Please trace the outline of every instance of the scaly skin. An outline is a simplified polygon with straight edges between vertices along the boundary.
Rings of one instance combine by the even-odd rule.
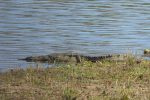
[[[27,57],[23,59],[19,59],[22,60],[24,60],[28,62],[47,62],[51,63],[58,62],[72,62],[79,63],[84,60],[88,61],[95,62],[108,58],[112,58],[113,56],[114,55],[99,56],[95,57],[91,56],[86,56],[78,54],[64,53],[56,53],[47,55],[43,56],[33,56]],[[120,55],[115,55],[118,56]]]

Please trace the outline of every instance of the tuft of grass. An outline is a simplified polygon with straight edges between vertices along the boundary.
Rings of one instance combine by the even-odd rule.
[[[78,91],[71,88],[66,88],[65,90],[64,88],[63,95],[63,100],[77,100],[78,92]]]
[[[54,67],[49,67],[47,68],[36,66],[33,67],[31,66],[25,69],[18,69],[10,70],[6,72],[0,72],[0,100],[9,100],[13,99],[20,100],[24,99],[31,100],[68,100],[131,100],[148,100],[150,97],[150,84],[149,86],[150,80],[150,61],[139,59],[131,55],[127,55],[122,61],[106,60],[100,61],[95,63],[84,61],[82,63],[74,64],[58,65]]]

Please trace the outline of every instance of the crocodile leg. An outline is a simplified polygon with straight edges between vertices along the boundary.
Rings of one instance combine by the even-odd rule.
[[[79,55],[75,55],[77,62],[77,63],[81,63],[81,56]]]

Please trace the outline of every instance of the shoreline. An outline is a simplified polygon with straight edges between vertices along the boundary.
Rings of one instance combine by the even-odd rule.
[[[4,67],[1,67],[0,68],[0,72],[6,71],[10,69],[14,69],[19,67],[18,66],[22,68],[27,68],[27,66],[35,66],[37,63],[42,65],[42,66],[46,66],[46,67],[50,65],[51,67],[51,64],[43,63],[39,62],[35,63],[36,62],[27,62],[19,59],[22,59],[26,57],[29,57],[30,55],[26,56],[20,57],[13,59],[15,60],[10,60],[13,61],[9,63],[10,62],[6,60],[8,63],[0,63],[2,64],[0,65]],[[146,50],[148,49],[144,49],[143,52],[137,52],[139,53],[131,52],[131,51],[124,53],[126,52],[122,53],[117,53],[103,54],[103,53],[99,55],[93,54],[91,54],[87,55],[83,53],[83,55],[88,56],[94,57],[95,55],[95,57],[98,56],[114,55],[122,55],[131,54],[139,58],[144,58],[142,59],[150,60],[150,55],[149,54],[147,55],[143,54],[145,50]],[[35,56],[40,56],[41,55],[42,56],[42,54],[38,54],[40,55],[32,55]],[[56,52],[59,53],[66,53],[64,52]],[[43,56],[48,55],[50,54],[44,54]],[[77,53],[73,53],[73,54],[77,54]],[[82,55],[82,53],[79,53],[80,54]]]
[[[84,61],[78,64],[74,64],[68,63],[67,65],[44,68],[42,66],[34,67],[28,67],[25,69],[17,69],[4,72],[0,74],[0,97],[2,100],[17,99],[22,99],[35,100],[33,99],[42,100],[101,100],[99,99],[108,100],[130,100],[130,99],[134,100],[149,99],[150,95],[150,85],[149,87],[150,79],[150,61],[136,58],[130,54],[123,62],[119,62],[115,61],[105,60],[94,63],[89,61]]]

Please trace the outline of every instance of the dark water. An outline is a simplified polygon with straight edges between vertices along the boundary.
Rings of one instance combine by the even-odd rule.
[[[150,48],[150,0],[87,0],[0,0],[0,69],[6,69],[18,66],[26,66],[26,63],[22,61],[18,61],[17,59],[32,55],[40,55],[52,53],[57,52],[75,52],[92,55],[97,55],[119,53],[126,53],[130,51],[141,55],[144,48]]]

